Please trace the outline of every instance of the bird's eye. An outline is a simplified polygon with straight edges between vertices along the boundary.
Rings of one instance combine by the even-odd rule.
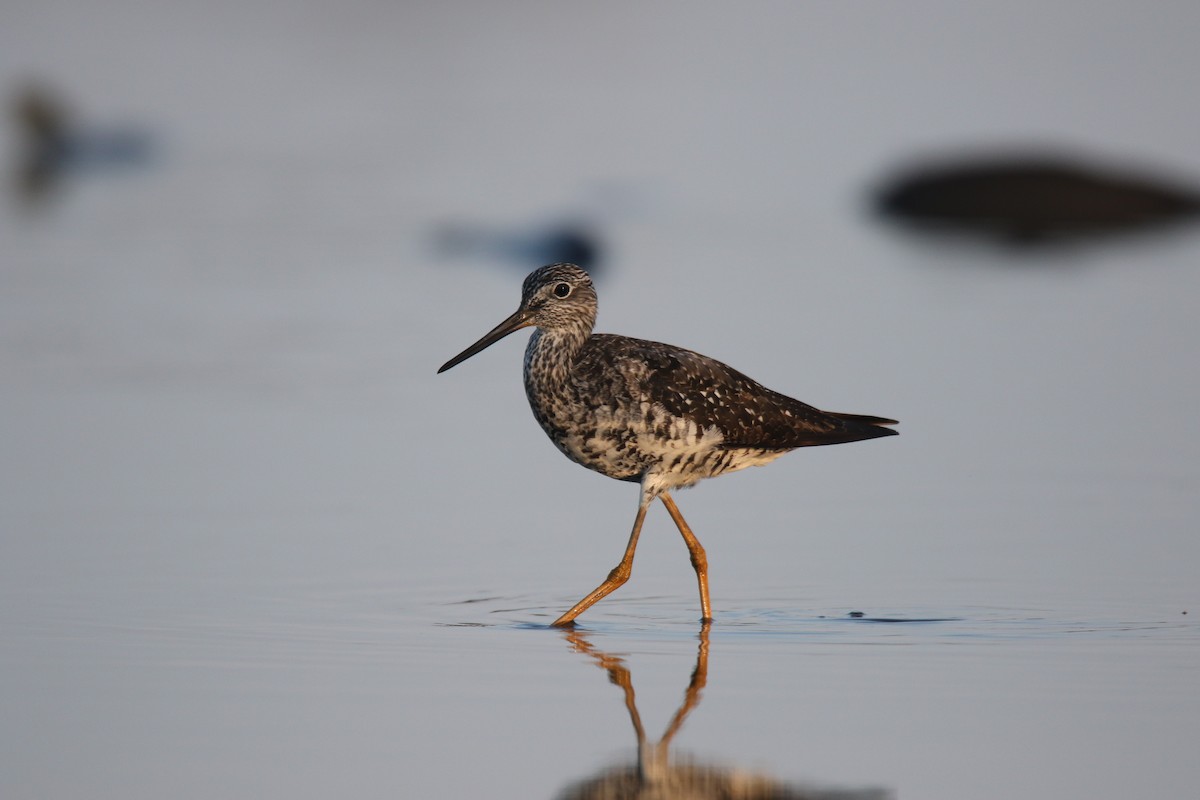
[[[557,298],[566,298],[571,292],[571,285],[565,282],[561,282],[554,286],[553,292]]]

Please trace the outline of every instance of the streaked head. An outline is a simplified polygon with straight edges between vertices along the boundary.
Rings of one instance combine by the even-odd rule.
[[[519,329],[535,326],[545,331],[564,330],[581,331],[584,336],[589,335],[595,323],[597,308],[597,297],[590,276],[574,264],[560,263],[542,267],[529,274],[523,283],[521,303],[517,311],[472,345],[439,368],[438,373],[444,372]]]

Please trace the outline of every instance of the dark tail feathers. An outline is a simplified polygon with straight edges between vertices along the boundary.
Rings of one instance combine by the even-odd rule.
[[[848,424],[848,428],[854,431],[860,439],[866,439],[892,435],[898,435],[898,431],[885,426],[891,426],[899,424],[897,420],[868,415],[855,414],[838,412],[825,412],[830,416],[834,417]]]

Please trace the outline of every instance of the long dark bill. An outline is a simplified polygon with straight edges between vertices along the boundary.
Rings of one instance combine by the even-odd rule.
[[[531,313],[525,309],[519,309],[472,345],[448,361],[437,370],[438,374],[442,373],[483,350],[511,333],[534,324]]]

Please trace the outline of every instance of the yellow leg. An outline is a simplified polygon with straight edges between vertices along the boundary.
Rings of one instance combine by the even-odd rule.
[[[598,601],[609,594],[628,580],[631,573],[632,564],[640,532],[651,498],[643,491],[630,538],[624,555],[620,562],[600,585],[552,623],[553,626],[559,627],[573,624],[574,619]]]
[[[677,506],[670,495],[665,492],[659,495],[683,537],[690,553],[691,562],[698,578],[702,616],[702,621],[707,622],[712,620],[707,573],[708,564],[706,554],[704,549],[685,521]]]

